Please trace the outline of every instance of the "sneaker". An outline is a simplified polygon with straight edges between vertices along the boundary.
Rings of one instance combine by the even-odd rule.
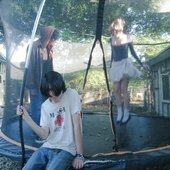
[[[121,122],[123,116],[122,109],[123,108],[118,108],[117,119],[116,121],[117,123]]]
[[[47,140],[43,139],[39,138],[41,137],[36,137],[35,142],[40,144],[45,142]]]
[[[125,124],[128,122],[131,117],[129,113],[129,111],[125,111],[123,116],[122,123]]]

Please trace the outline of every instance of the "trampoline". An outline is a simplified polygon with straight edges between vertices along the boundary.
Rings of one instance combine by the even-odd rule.
[[[170,127],[170,119],[161,117],[141,115],[137,113],[131,113],[131,118],[128,123],[123,125],[115,124],[115,120],[116,116],[111,109],[112,113],[102,112],[97,113],[95,112],[84,112],[82,118],[83,126],[84,148],[84,153],[86,160],[83,170],[120,170],[127,169],[131,170],[136,169],[146,169],[161,168],[170,165],[170,135],[169,131]],[[22,82],[24,74],[24,68],[22,64],[16,65],[11,62],[11,46],[9,39],[11,36],[9,30],[16,31],[11,24],[9,29],[8,21],[10,22],[9,18],[5,18],[6,16],[1,14],[2,16],[3,24],[6,29],[7,53],[7,70],[6,93],[4,113],[0,135],[0,154],[19,161],[23,158],[23,150],[20,135],[20,131],[19,120],[15,113],[17,104],[18,104],[20,97],[20,90],[22,87]],[[106,70],[106,65],[103,46],[101,39],[104,6],[105,2],[104,0],[99,0],[96,33],[96,37],[94,42],[92,48],[83,86],[85,86],[86,80],[91,62],[93,50],[95,48],[96,42],[99,42],[103,53],[103,62],[106,79],[106,85],[110,93]],[[40,145],[35,142],[35,135],[26,123],[22,121],[23,135],[25,152],[24,154],[26,161],[31,155]],[[0,4],[6,5],[10,2],[6,0],[1,0]],[[28,104],[25,95],[23,101],[26,106]]]
[[[110,119],[108,113],[92,113],[88,112],[83,114],[83,127],[84,149],[84,153],[87,160],[86,160],[84,169],[98,169],[100,168],[107,169],[112,167],[114,169],[119,167],[121,169],[136,169],[157,168],[163,167],[170,164],[169,158],[170,156],[170,136],[169,132],[170,126],[170,120],[166,118],[154,117],[132,114],[130,121],[125,125],[116,125],[118,145],[118,151],[113,150],[114,142],[114,137],[110,125]],[[20,145],[19,132],[18,120],[16,117],[11,123],[11,119],[7,127],[1,129],[0,154],[10,157],[20,161],[22,153]],[[28,159],[33,152],[35,150],[41,145],[35,144],[34,136],[28,126],[24,122],[24,137],[26,152],[26,158]],[[15,129],[15,134],[13,130],[13,129]]]

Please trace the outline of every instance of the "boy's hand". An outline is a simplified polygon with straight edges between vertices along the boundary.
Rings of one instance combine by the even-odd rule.
[[[76,156],[74,159],[72,164],[75,169],[79,169],[83,168],[84,164],[84,157],[82,156]]]
[[[19,116],[23,115],[23,107],[19,105],[17,106],[17,110],[16,114]]]
[[[16,114],[19,116],[21,116],[22,114],[23,118],[24,119],[25,119],[29,117],[29,115],[25,108],[23,106],[19,105],[17,106],[17,110]]]

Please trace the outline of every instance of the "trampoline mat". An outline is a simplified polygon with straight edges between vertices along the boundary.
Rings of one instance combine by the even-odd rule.
[[[84,154],[87,160],[86,160],[84,168],[89,170],[96,169],[124,169],[139,168],[161,167],[170,164],[169,158],[170,156],[170,132],[169,134],[170,126],[170,119],[157,117],[142,116],[134,114],[131,114],[131,118],[128,123],[123,125],[119,124],[115,124],[116,128],[116,136],[118,152],[113,149],[115,145],[115,137],[112,132],[109,114],[105,113],[84,113],[82,118],[83,126],[84,150]],[[1,129],[3,134],[9,138],[19,143],[20,140],[19,135],[18,119],[14,119],[11,123]],[[35,139],[31,131],[24,121],[24,132],[25,144],[28,146],[38,148],[40,145],[35,144]],[[3,153],[5,156],[6,148],[0,139],[0,153],[4,152]],[[14,147],[14,151],[17,152],[16,148]],[[20,155],[21,150],[18,150]],[[15,131],[11,130],[15,128]],[[12,155],[15,157],[16,154]],[[116,116],[113,118],[116,119]]]

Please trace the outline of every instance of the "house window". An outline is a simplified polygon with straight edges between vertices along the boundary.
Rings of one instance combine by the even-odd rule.
[[[163,99],[166,100],[170,100],[170,75],[164,75],[162,76],[162,80],[163,94]]]

